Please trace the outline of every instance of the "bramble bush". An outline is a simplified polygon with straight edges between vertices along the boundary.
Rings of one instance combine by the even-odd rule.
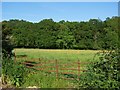
[[[96,62],[92,65],[88,67],[88,72],[83,74],[82,76],[81,74],[81,77],[79,85],[80,88],[105,88],[114,89],[112,88],[119,89],[120,87],[120,64],[119,60],[120,62],[120,58],[119,51],[117,50],[115,51],[111,51],[104,54],[105,55],[99,58],[101,59],[97,62]]]

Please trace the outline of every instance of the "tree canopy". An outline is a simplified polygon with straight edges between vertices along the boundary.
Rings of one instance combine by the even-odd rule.
[[[119,17],[113,17],[111,18],[106,18],[106,20],[104,21],[99,20],[101,19],[91,19],[88,21],[74,22],[66,21],[62,20],[58,22],[53,21],[53,19],[44,19],[37,23],[34,23],[23,20],[15,20],[17,19],[6,21],[2,21],[3,35],[3,39],[5,39],[9,38],[14,46],[14,47],[23,48],[33,48],[52,49],[110,49],[110,48],[114,49],[114,47],[117,47],[118,41],[118,21]]]

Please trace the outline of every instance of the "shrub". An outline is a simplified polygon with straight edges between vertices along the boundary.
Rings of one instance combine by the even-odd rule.
[[[9,44],[11,43],[3,40],[2,41],[2,57],[3,59],[7,58],[7,59],[11,58],[12,54],[13,55],[12,51],[13,49],[13,45]]]
[[[111,51],[109,52],[104,54],[104,56],[100,57],[100,61],[96,62],[92,65],[91,66],[90,68],[89,66],[88,72],[81,76],[81,79],[79,87],[90,88],[110,88],[108,89],[114,88],[118,88],[116,89],[120,88],[120,74],[119,74],[120,69],[119,65],[120,67],[120,61],[119,63],[120,57],[119,52],[117,51]]]
[[[2,82],[3,84],[7,84],[14,85],[18,87],[22,85],[24,82],[25,76],[26,78],[27,71],[23,65],[18,65],[17,63],[15,64],[13,60],[6,60],[6,59],[2,61]]]

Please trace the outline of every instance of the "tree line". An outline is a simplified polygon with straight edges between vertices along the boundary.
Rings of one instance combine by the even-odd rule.
[[[117,48],[118,40],[118,19],[120,19],[119,17],[115,16],[111,18],[107,17],[105,21],[103,21],[99,19],[91,19],[88,21],[74,22],[66,21],[62,20],[58,22],[53,21],[53,19],[44,19],[37,23],[29,22],[29,21],[13,19],[8,21],[2,21],[2,33],[3,45],[8,42],[11,42],[8,44],[12,45],[17,48],[31,48],[50,49],[90,49],[95,50],[104,49],[108,49],[112,48],[113,50],[116,46]],[[8,48],[10,47],[5,47]]]

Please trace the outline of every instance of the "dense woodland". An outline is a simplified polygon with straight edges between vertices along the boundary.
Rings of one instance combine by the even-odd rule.
[[[31,48],[50,49],[94,49],[92,50],[99,49],[108,49],[117,47],[118,41],[118,21],[119,17],[115,17],[109,18],[109,17],[104,21],[103,21],[99,19],[91,19],[88,21],[74,22],[66,21],[62,20],[58,22],[53,21],[53,19],[46,19],[39,21],[41,22],[35,23],[30,22],[23,20],[15,20],[17,19],[6,21],[2,21],[2,30],[3,48],[5,45],[3,44],[7,43],[7,40],[10,40],[12,46],[13,45],[14,47],[23,48]]]

